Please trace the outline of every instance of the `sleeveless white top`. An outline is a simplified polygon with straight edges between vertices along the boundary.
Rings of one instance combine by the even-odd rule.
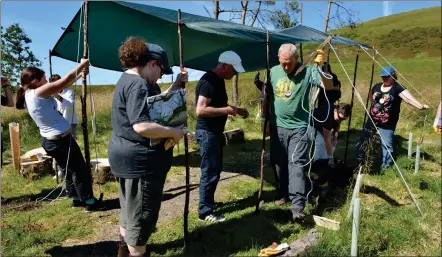
[[[51,137],[55,136],[60,135],[66,132],[71,128],[70,124],[57,110],[57,105],[55,99],[51,97],[49,98],[44,98],[35,96],[35,90],[28,90],[25,95],[26,108],[31,117],[39,128],[42,137]]]

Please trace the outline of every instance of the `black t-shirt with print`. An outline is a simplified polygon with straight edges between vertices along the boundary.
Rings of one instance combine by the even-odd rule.
[[[213,71],[209,71],[202,76],[198,83],[196,87],[195,94],[195,104],[198,104],[198,99],[200,95],[211,99],[209,105],[209,106],[219,108],[228,106],[228,98],[225,86],[225,82],[224,79],[218,77]],[[223,132],[224,130],[227,119],[227,114],[222,116],[214,117],[207,118],[197,117],[196,129],[204,130],[212,132]]]
[[[383,84],[381,83],[376,84],[372,89],[371,93],[372,95],[372,101],[370,109],[370,115],[377,127],[391,130],[395,130],[397,123],[399,119],[400,107],[402,100],[399,95],[401,93],[406,89],[399,84],[395,82],[388,92],[382,92],[381,88]]]
[[[137,123],[149,121],[149,114],[147,101],[147,97],[160,94],[159,87],[153,85],[149,85],[145,80],[138,76],[133,74],[129,74],[124,72],[117,83],[115,89],[112,102],[112,106],[111,119],[113,132],[108,147],[108,157],[112,172],[114,176],[129,179],[142,177],[148,175],[153,175],[157,172],[167,172],[171,165],[173,152],[171,148],[167,152],[162,144],[152,147],[149,139],[140,135],[133,130],[133,125]]]

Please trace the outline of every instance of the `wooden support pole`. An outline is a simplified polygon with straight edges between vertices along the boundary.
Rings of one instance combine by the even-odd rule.
[[[360,46],[358,46],[357,50],[356,61],[355,60],[354,78],[353,83],[354,87],[352,87],[352,91],[351,104],[351,109],[353,109],[354,101],[354,96],[356,84],[357,70],[358,66],[359,54],[360,50]],[[352,114],[350,113],[348,120],[348,126],[346,136],[346,143],[344,155],[344,162],[345,164],[347,160],[348,148],[349,140],[351,124]]]
[[[49,72],[51,78],[53,74],[52,73],[52,53],[50,49],[49,50],[49,57],[48,55],[49,61]]]
[[[373,45],[373,54],[372,63],[371,76],[369,88],[367,93],[367,97],[365,106],[366,110],[368,107],[370,94],[372,87],[374,76],[375,59],[376,55],[376,51]],[[364,113],[364,118],[362,126],[362,130],[364,129],[367,117],[367,113],[365,111]]]
[[[188,218],[189,210],[190,187],[190,174],[189,163],[188,140],[188,135],[186,134],[184,135],[185,157],[185,170],[186,190],[184,210],[183,219],[184,217],[184,245],[186,248],[189,244]],[[178,17],[177,21],[178,35],[179,45],[180,67],[180,72],[184,71],[183,58],[182,33],[181,32],[181,11],[182,10],[178,9]],[[185,83],[179,81],[181,88],[185,88]]]
[[[55,173],[56,178],[56,182],[57,184],[59,183],[58,170],[58,166],[55,159],[56,158],[52,158],[52,162],[56,165],[53,165],[53,170]],[[50,78],[51,78],[53,74],[52,71],[52,53],[50,48],[49,51],[49,56],[48,54],[49,62],[49,70]]]
[[[82,94],[81,99],[82,121],[81,125],[82,125],[84,144],[84,150],[86,165],[89,169],[89,173],[91,172],[90,165],[90,155],[89,146],[88,131],[87,108],[87,78],[85,73],[82,73]],[[88,52],[88,1],[84,1],[84,21],[83,25],[84,33],[84,39],[83,58],[86,59],[89,57]]]
[[[260,181],[258,190],[258,194],[257,201],[255,207],[255,213],[259,213],[259,208],[261,203],[262,197],[264,170],[265,143],[266,135],[267,132],[266,129],[269,118],[268,108],[269,104],[269,97],[266,91],[266,87],[272,85],[269,85],[270,81],[270,76],[269,53],[269,33],[267,30],[266,37],[266,74],[265,81],[264,85],[262,89],[262,93],[264,97],[263,102],[263,109],[262,114],[264,118],[263,130],[263,134],[261,148],[260,172]]]
[[[12,122],[10,123],[9,124],[10,140],[11,148],[11,152],[13,163],[14,168],[18,171],[20,170],[20,142],[19,127],[19,123]]]

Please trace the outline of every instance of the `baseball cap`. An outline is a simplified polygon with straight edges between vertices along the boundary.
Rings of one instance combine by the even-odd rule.
[[[396,72],[395,71],[394,68],[390,66],[386,66],[386,68],[385,66],[381,72],[380,76],[383,77],[388,77],[392,74]]]
[[[242,65],[240,56],[236,53],[232,51],[224,51],[219,57],[218,62],[232,65],[236,71],[237,73],[245,72],[245,70]]]
[[[161,62],[164,67],[164,74],[168,75],[173,74],[173,72],[168,63],[168,57],[166,51],[160,46],[155,44],[149,43],[147,43],[148,51],[148,56],[153,59],[161,61]]]

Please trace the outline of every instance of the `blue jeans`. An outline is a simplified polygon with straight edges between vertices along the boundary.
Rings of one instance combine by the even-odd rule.
[[[378,128],[380,136],[381,136],[382,154],[382,168],[388,168],[392,165],[392,160],[391,156],[393,156],[394,150],[394,130],[393,130]],[[366,125],[366,126],[362,132],[359,145],[358,146],[358,159],[362,162],[365,158],[365,153],[361,148],[361,143],[368,137],[374,135],[368,131],[367,126],[369,125]],[[390,151],[391,155],[389,153]]]
[[[199,205],[198,212],[199,216],[204,216],[213,212],[215,205],[214,196],[222,169],[223,155],[223,147],[225,143],[225,138],[222,132],[214,133],[203,130],[196,130],[195,137],[200,147],[201,163],[200,167],[201,169],[200,185],[199,198]]]

